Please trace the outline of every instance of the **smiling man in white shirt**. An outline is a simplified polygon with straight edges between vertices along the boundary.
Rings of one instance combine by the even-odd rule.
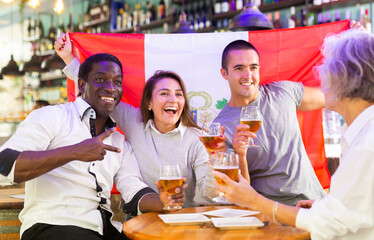
[[[184,190],[172,200],[160,189],[160,197],[142,181],[137,161],[129,144],[125,141],[123,136],[114,129],[115,123],[110,119],[109,115],[120,101],[123,93],[122,84],[122,66],[120,62],[115,56],[108,54],[97,54],[88,58],[81,66],[79,72],[79,85],[80,97],[75,102],[56,106],[49,106],[33,111],[20,125],[16,132],[0,149],[0,184],[11,184],[26,181],[24,210],[20,213],[21,227],[21,239],[127,239],[122,232],[122,224],[111,220],[112,216],[110,204],[110,192],[114,182],[120,192],[125,203],[125,212],[130,215],[136,215],[140,212],[155,211],[162,211],[163,206],[184,201]]]

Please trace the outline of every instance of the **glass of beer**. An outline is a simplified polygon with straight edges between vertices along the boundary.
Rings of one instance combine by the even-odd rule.
[[[239,162],[238,155],[233,152],[219,152],[213,155],[213,170],[221,172],[225,174],[232,180],[236,181],[239,171]],[[220,203],[228,203],[228,200],[224,197],[224,193],[220,192],[218,197],[211,199],[215,202]],[[215,177],[218,184],[223,185],[225,185],[225,182],[221,179],[217,177]]]
[[[165,192],[170,196],[176,194],[175,190],[183,185],[183,180],[180,168],[178,164],[162,164],[160,170],[160,183]],[[173,205],[175,206],[170,206],[164,207],[165,210],[176,209],[180,209],[183,207],[178,205]]]
[[[245,106],[241,108],[240,122],[241,124],[245,124],[249,126],[248,132],[249,131],[255,133],[258,131],[261,125],[261,117],[257,106]],[[254,144],[253,140],[250,136],[249,138],[249,142],[247,145],[241,146],[244,147],[259,147],[258,145]]]
[[[214,153],[216,148],[215,146],[219,143],[224,141],[220,137],[220,135],[224,134],[222,132],[221,125],[220,123],[210,122],[206,122],[208,123],[203,123],[202,128],[204,130],[204,134],[200,136],[200,138],[208,152],[209,152],[210,161],[210,165],[212,165],[212,153]]]

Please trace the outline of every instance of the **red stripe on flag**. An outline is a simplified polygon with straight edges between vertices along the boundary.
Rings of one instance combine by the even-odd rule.
[[[144,68],[145,70],[144,55],[144,34],[98,34],[72,33],[70,36],[73,42],[73,54],[82,62],[89,56],[98,53],[109,53],[114,55],[119,58],[123,66],[123,84],[124,94],[121,100],[139,108],[143,89],[145,84],[145,75]],[[71,82],[68,81],[68,90],[74,89],[74,87],[69,86]]]
[[[275,81],[285,80],[298,81],[302,82],[306,86],[320,86],[320,81],[314,74],[313,67],[320,64],[322,59],[320,48],[326,35],[333,33],[338,33],[349,28],[349,20],[320,25],[300,28],[250,32],[248,39],[258,50],[260,54],[260,67],[261,83],[263,84]],[[306,150],[316,174],[323,188],[329,188],[331,178],[327,168],[327,161],[325,156],[321,109],[308,112],[298,112],[299,123],[304,143]]]

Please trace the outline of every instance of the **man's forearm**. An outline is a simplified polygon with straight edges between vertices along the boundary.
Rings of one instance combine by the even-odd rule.
[[[139,203],[139,208],[142,213],[149,212],[160,212],[164,211],[163,209],[163,205],[160,199],[158,194],[155,193],[151,193],[144,196]]]
[[[51,150],[41,151],[24,151],[20,153],[15,163],[14,182],[18,183],[30,180],[46,173],[67,163],[73,160],[78,159],[74,155],[74,151],[71,151],[71,146],[67,146]]]

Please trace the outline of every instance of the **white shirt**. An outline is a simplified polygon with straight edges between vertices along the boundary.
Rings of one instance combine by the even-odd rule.
[[[342,154],[339,167],[332,177],[330,192],[326,197],[314,203],[311,209],[300,209],[296,221],[296,226],[311,232],[312,239],[374,239],[374,104],[372,106],[364,110],[352,123],[349,127],[344,126],[341,140],[342,150]]]
[[[97,210],[101,197],[107,198],[106,204],[102,204],[101,207],[111,212],[110,201],[110,192],[114,182],[125,202],[130,202],[134,195],[140,190],[148,186],[142,181],[137,162],[130,145],[124,139],[124,135],[114,131],[104,142],[122,149],[121,153],[107,152],[103,161],[90,162],[72,161],[41,176],[26,182],[25,191],[25,203],[19,217],[22,223],[21,234],[35,223],[44,223],[58,225],[73,225],[93,230],[102,234],[103,229],[101,213]],[[20,125],[16,132],[0,149],[8,148],[20,151],[33,150],[37,151],[53,149],[78,143],[91,137],[89,126],[89,116],[83,114],[90,107],[83,99],[79,98],[75,102],[56,106],[49,106],[33,111]],[[88,171],[95,173],[99,185],[103,188],[102,192],[97,193],[95,179]],[[122,223],[112,221],[113,225],[122,232]],[[13,181],[13,171],[8,176],[9,181]]]

